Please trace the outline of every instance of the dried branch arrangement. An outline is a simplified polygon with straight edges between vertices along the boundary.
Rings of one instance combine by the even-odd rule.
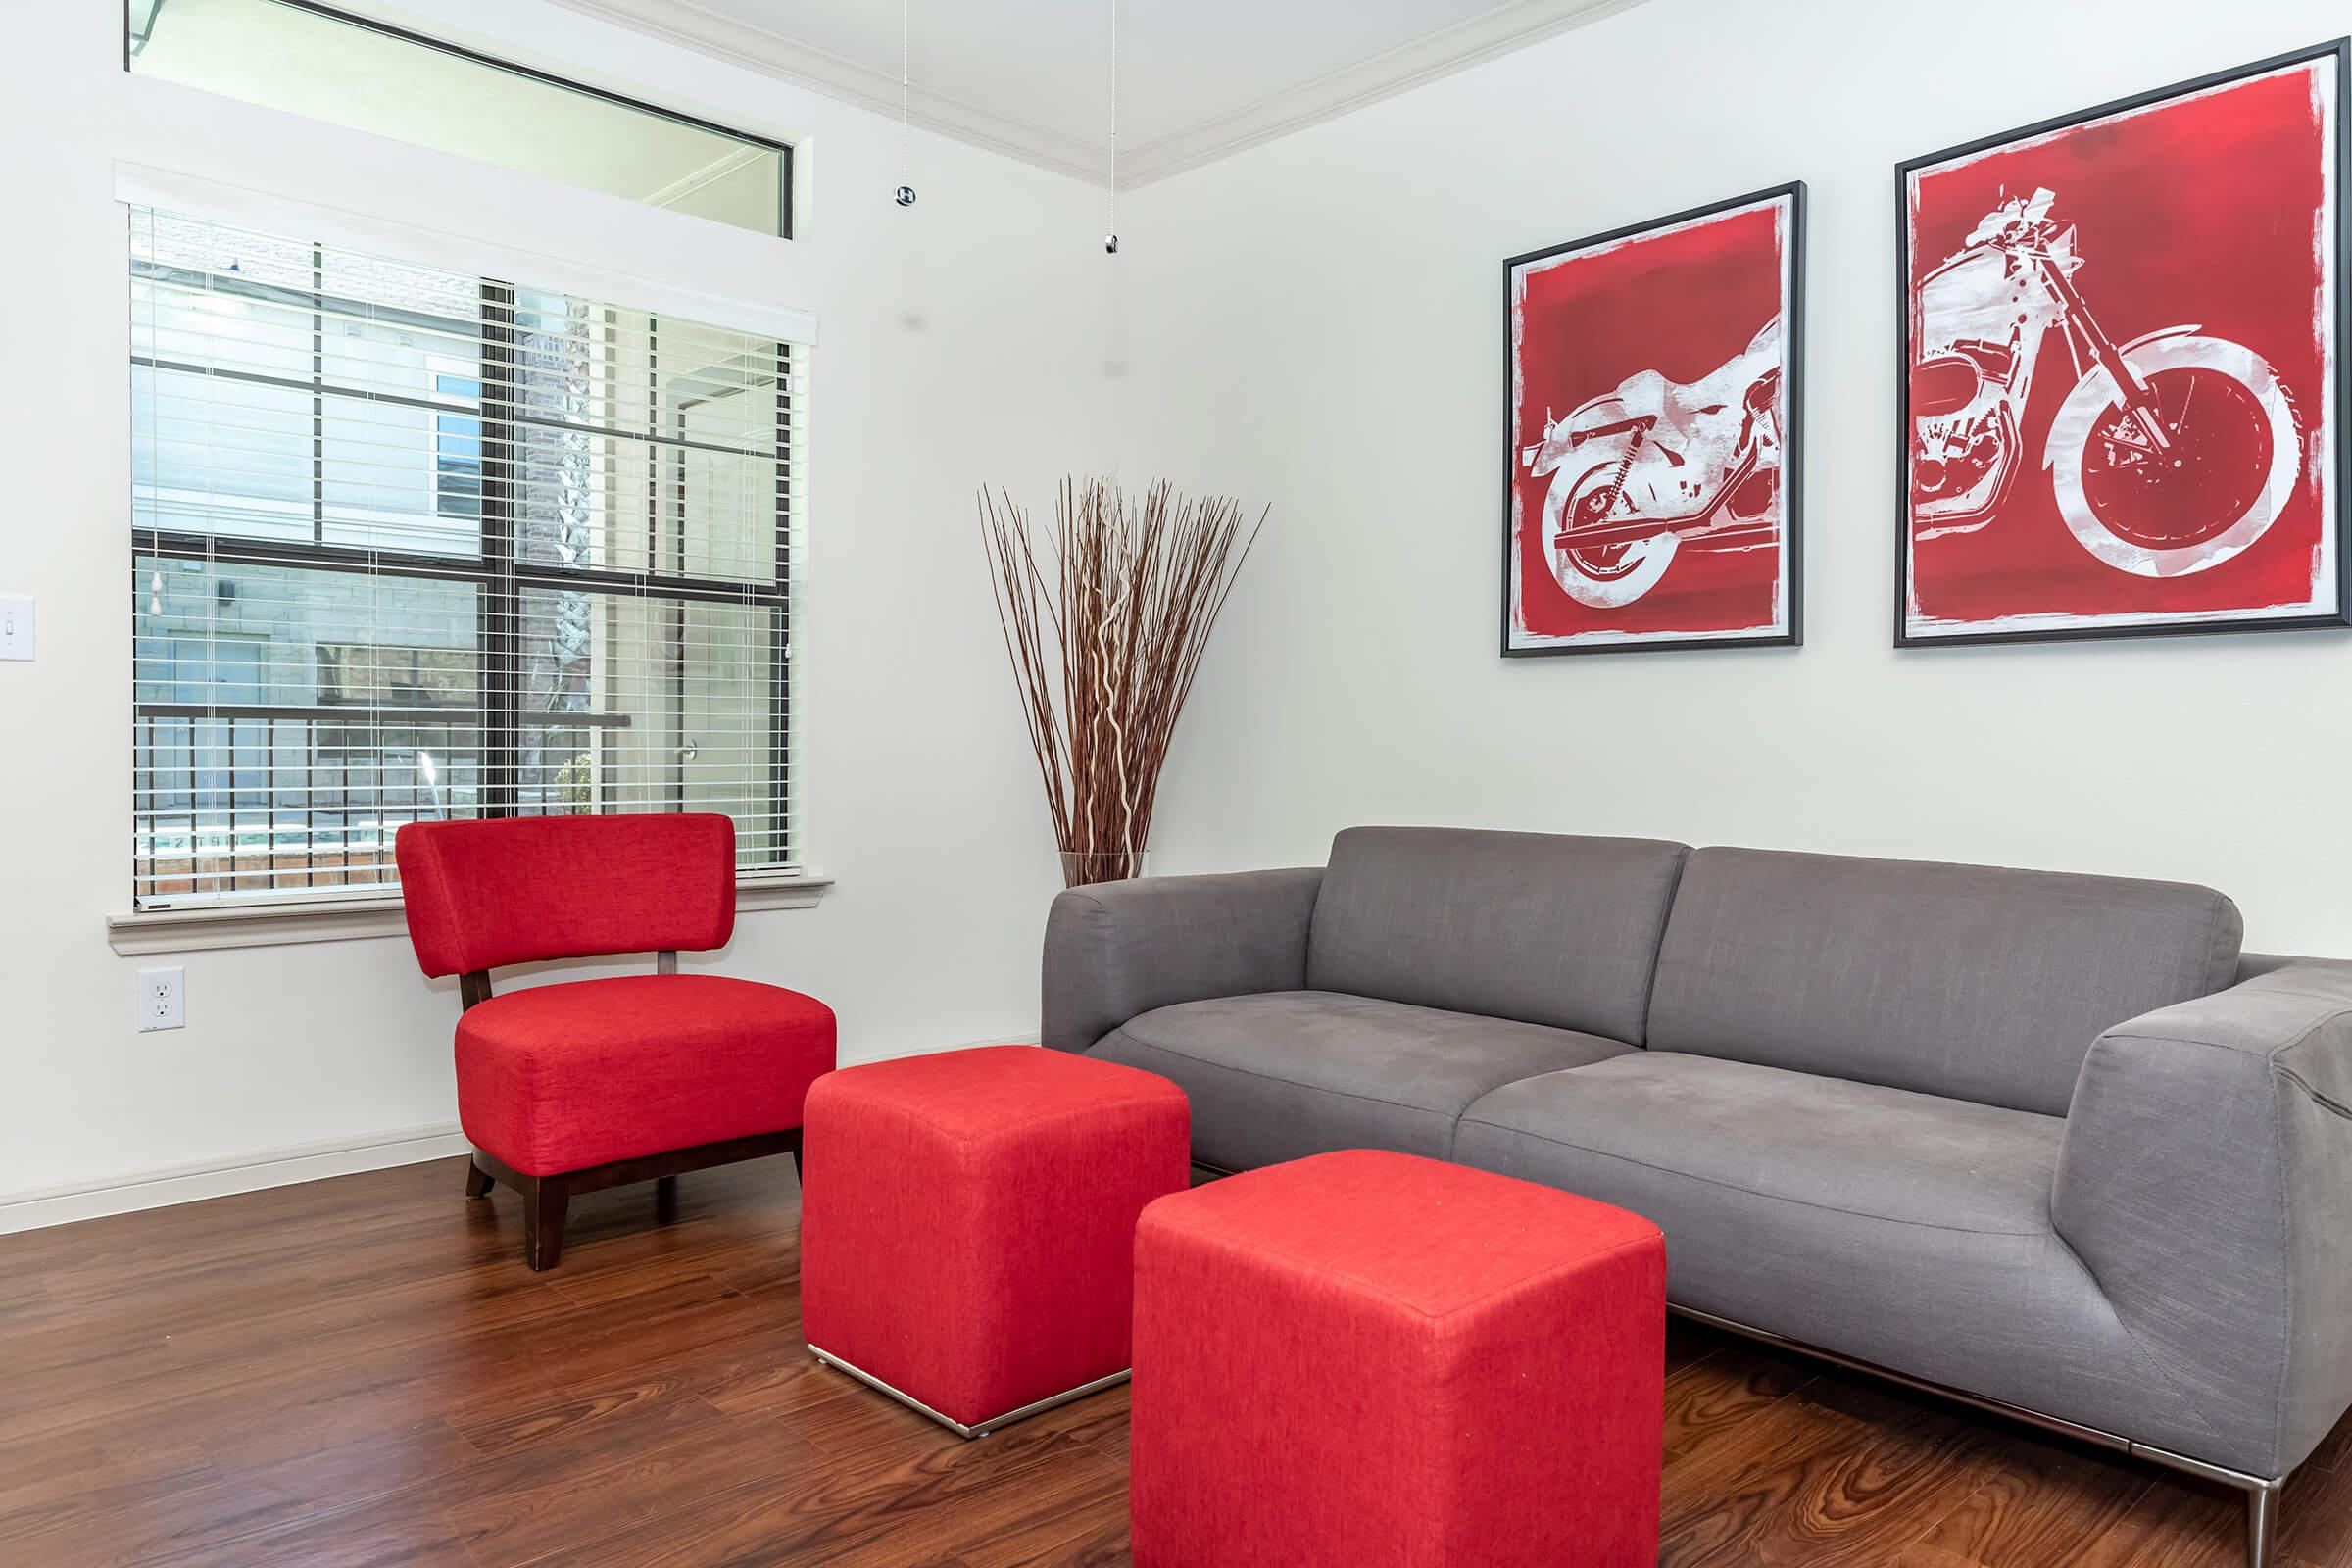
[[[1192,499],[1155,480],[1137,504],[1107,478],[1064,478],[1057,493],[1054,523],[1041,541],[1025,511],[1004,491],[979,493],[980,518],[1004,636],[1069,885],[1140,875],[1162,764],[1212,627],[1265,517],[1246,526],[1239,503],[1229,498]]]

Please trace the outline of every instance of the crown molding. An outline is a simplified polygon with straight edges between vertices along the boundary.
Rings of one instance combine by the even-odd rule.
[[[900,81],[894,76],[766,28],[713,14],[691,0],[555,0],[564,8],[644,34],[654,36],[895,119],[900,114]],[[1003,116],[917,84],[909,89],[908,119],[919,127],[1094,183],[1107,184],[1110,166],[1108,150],[1009,116]]]
[[[1341,116],[1486,61],[1640,5],[1644,0],[1508,0],[1493,9],[1189,128],[1136,147],[1120,157],[1119,185],[1129,188],[1161,179]]]
[[[1642,4],[1644,0],[1506,0],[1488,11],[1171,135],[1129,148],[1119,156],[1118,185],[1132,189],[1326,121],[1482,62]],[[680,45],[892,117],[900,113],[900,82],[893,76],[766,28],[716,15],[691,0],[555,0],[567,9]],[[1106,148],[916,85],[910,90],[909,119],[922,128],[1098,184],[1110,183],[1110,157]]]

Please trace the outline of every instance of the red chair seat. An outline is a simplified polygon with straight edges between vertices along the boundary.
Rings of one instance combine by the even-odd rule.
[[[799,1126],[808,1085],[833,1066],[836,1019],[825,1004],[788,989],[731,978],[695,975],[642,975],[534,986],[498,996],[466,1011],[457,1028],[456,1059],[462,1125],[474,1146],[523,1175],[541,1176]]]

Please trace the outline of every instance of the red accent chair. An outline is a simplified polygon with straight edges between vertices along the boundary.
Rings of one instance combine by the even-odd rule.
[[[836,1023],[827,1005],[796,992],[752,981],[676,973],[676,952],[724,947],[734,922],[734,839],[731,819],[714,813],[526,817],[407,824],[395,839],[410,936],[425,974],[463,976],[456,1061],[461,1123],[475,1152],[466,1190],[476,1199],[503,1183],[523,1199],[526,1258],[534,1271],[556,1265],[571,1195],[656,1179],[666,1204],[679,1172],[790,1152],[799,1165],[802,1106],[810,1083],[835,1065]],[[489,971],[504,965],[636,952],[659,954],[659,974],[542,984],[493,997]]]
[[[1658,1227],[1627,1211],[1517,1179],[1411,1155],[1355,1150],[1270,1166],[1158,1200],[1143,1211],[1136,1235],[1131,1447],[1132,1556],[1137,1568],[1627,1568],[1656,1564],[1662,1443],[1665,1250]]]

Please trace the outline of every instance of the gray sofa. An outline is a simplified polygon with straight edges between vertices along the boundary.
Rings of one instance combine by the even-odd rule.
[[[1198,1160],[1230,1171],[1350,1146],[1412,1151],[1548,1183],[1639,1211],[1663,1227],[1678,1310],[1879,1370],[2246,1488],[2254,1559],[2265,1554],[2279,1487],[2352,1401],[2352,964],[2241,956],[2238,910],[2212,889],[2163,882],[1639,841],[1436,829],[1355,828],[1338,836],[1327,867],[1110,883],[1063,893],[1050,914],[1044,959],[1044,1044],[1161,1072],[1191,1095]]]

